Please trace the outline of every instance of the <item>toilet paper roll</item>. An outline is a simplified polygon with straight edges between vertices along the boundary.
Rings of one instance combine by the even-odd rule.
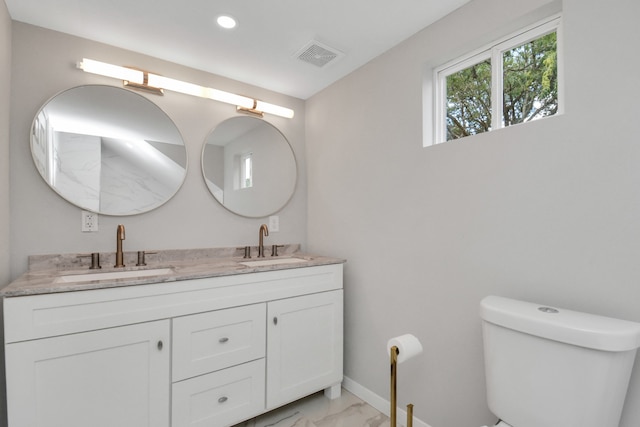
[[[398,355],[397,359],[398,363],[402,363],[407,360],[423,352],[423,347],[419,341],[414,335],[410,334],[407,334],[395,337],[389,340],[387,346],[388,351],[394,346],[398,347]]]

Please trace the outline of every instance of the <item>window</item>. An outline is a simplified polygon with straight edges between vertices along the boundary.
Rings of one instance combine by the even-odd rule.
[[[491,58],[481,59],[472,65],[445,76],[443,80],[446,85],[446,140],[456,139],[488,131],[491,129],[492,118],[491,99],[491,77],[492,73]]]
[[[562,107],[560,74],[558,70],[558,42],[561,20],[559,15],[537,24],[471,54],[451,62],[435,70],[434,79],[436,85],[435,108],[435,143],[440,143],[550,116],[559,113]]]
[[[241,160],[241,177],[240,188],[251,188],[253,185],[252,171],[253,167],[252,160],[252,153],[247,153],[242,155]]]

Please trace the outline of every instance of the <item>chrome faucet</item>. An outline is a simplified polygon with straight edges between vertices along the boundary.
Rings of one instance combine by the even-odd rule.
[[[259,240],[258,253],[258,257],[265,257],[264,252],[264,244],[263,240],[264,236],[269,236],[269,233],[268,228],[266,224],[262,224],[260,227],[259,232]]]
[[[116,268],[120,268],[125,267],[123,260],[122,240],[125,240],[125,226],[121,224],[117,226],[116,240],[117,244],[116,255],[116,262],[114,266]]]

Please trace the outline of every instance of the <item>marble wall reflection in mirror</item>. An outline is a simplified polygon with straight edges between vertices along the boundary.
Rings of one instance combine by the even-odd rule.
[[[31,136],[31,149],[36,168],[50,187],[66,200],[83,209],[102,214],[117,216],[139,214],[156,208],[168,201],[179,190],[186,176],[187,160],[184,142],[179,131],[171,119],[155,104],[143,96],[125,89],[111,86],[90,85],[73,88],[60,93],[47,102],[40,110],[33,121]]]
[[[248,116],[240,116],[223,121],[210,133],[205,142],[202,155],[202,169],[207,186],[217,201],[230,211],[242,216],[255,218],[268,216],[282,209],[289,201],[295,190],[297,178],[297,166],[293,151],[288,141],[280,131],[269,123],[261,119]]]

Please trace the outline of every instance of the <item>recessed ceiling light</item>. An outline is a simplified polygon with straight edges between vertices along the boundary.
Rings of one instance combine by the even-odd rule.
[[[222,15],[217,18],[217,22],[219,26],[226,29],[230,29],[235,28],[237,24],[236,20],[232,17],[228,15]]]

